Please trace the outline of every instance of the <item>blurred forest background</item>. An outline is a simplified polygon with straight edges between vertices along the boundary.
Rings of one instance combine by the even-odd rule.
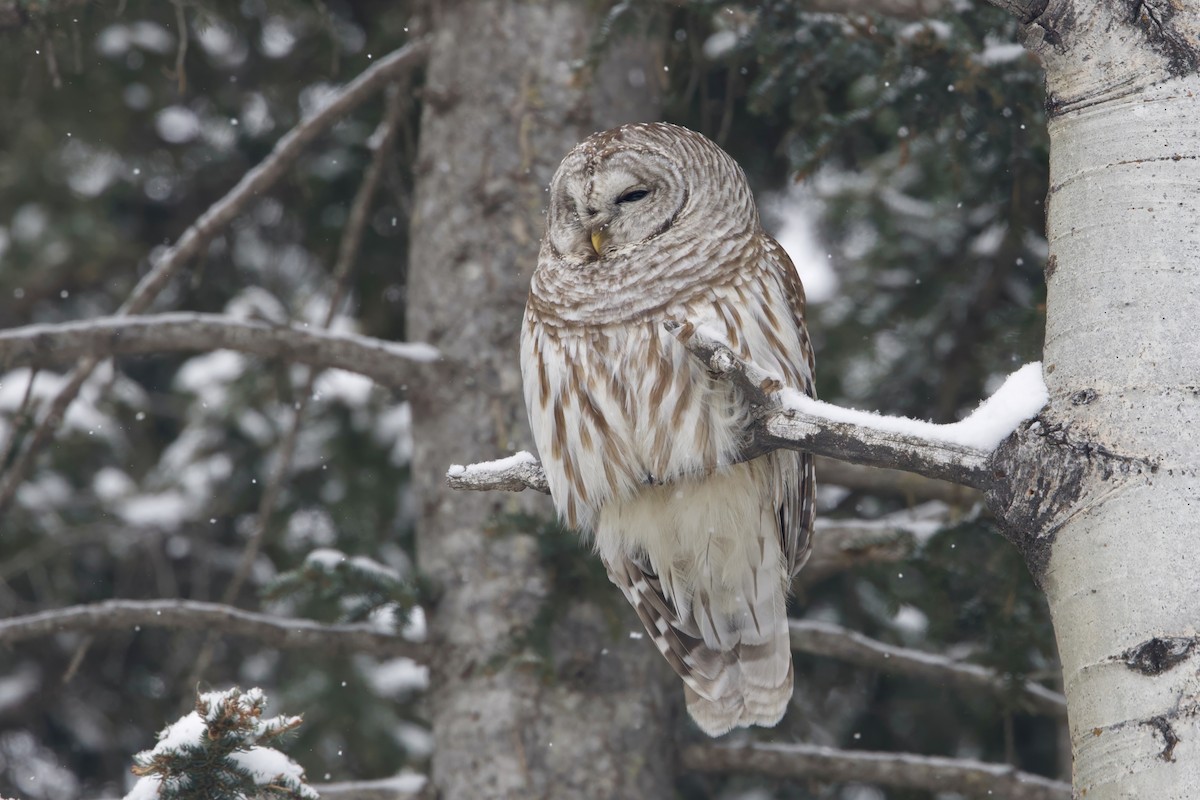
[[[1015,21],[982,2],[949,1],[885,13],[864,1],[845,11],[795,2],[662,2],[604,7],[574,70],[632,35],[662,39],[661,87],[666,119],[709,134],[745,166],[767,226],[789,249],[807,286],[820,397],[841,404],[944,421],[960,418],[1021,363],[1038,359],[1042,341],[1046,144],[1041,69],[1015,42]],[[120,357],[96,369],[0,517],[0,618],[119,598],[205,600],[324,622],[363,622],[420,641],[431,590],[416,568],[412,414],[402,387],[383,388],[358,375],[220,351]],[[340,86],[428,28],[429,3],[343,0],[0,2],[0,329],[113,315],[165,248]],[[977,498],[918,486],[900,490],[859,471],[831,472],[820,494],[822,526],[872,520],[884,554],[800,579],[793,616],[843,625],[886,643],[940,653],[995,669],[1012,692],[971,692],[836,659],[797,654],[797,705],[777,730],[748,733],[753,739],[976,758],[1058,778],[1070,772],[1057,718],[1029,712],[1018,690],[1029,679],[1056,689],[1057,663],[1046,608],[1017,553],[997,534]],[[192,707],[197,689],[262,686],[273,714],[304,714],[304,722],[284,748],[316,782],[373,779],[426,768],[432,749],[425,666],[406,658],[273,648],[248,639],[152,627],[58,634],[0,646],[0,795],[45,800],[119,796],[130,788],[132,754],[154,746],[154,733]],[[318,137],[272,189],[254,199],[154,301],[151,311],[195,311],[321,328],[333,305],[332,330],[404,340],[410,223],[423,103],[434,103],[417,68]],[[70,366],[16,367],[0,359],[0,466],[10,471]],[[747,776],[681,776],[677,792],[684,798],[929,798],[933,793]],[[358,248],[343,241],[383,118],[392,120]],[[547,524],[555,558],[586,572],[590,554]],[[504,454],[446,452],[445,464]]]

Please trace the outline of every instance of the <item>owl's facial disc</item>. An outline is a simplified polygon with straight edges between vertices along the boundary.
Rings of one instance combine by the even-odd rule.
[[[550,239],[560,253],[591,261],[634,247],[663,232],[674,220],[688,197],[676,168],[660,156],[642,151],[627,150],[609,153],[605,158],[592,162],[565,160],[552,186],[552,215],[549,228]]]

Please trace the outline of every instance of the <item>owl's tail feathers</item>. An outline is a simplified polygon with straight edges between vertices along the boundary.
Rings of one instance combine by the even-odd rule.
[[[618,563],[606,563],[610,577],[629,600],[658,649],[684,681],[686,706],[691,716],[703,731],[714,738],[738,727],[773,726],[783,717],[793,692],[793,666],[782,586],[775,589],[779,596],[758,607],[756,615],[748,613],[736,626],[730,618],[718,619],[707,612],[704,599],[692,603],[681,619],[672,602],[666,599],[659,578],[644,567],[622,557]],[[693,613],[704,618],[703,630],[692,617]]]
[[[744,640],[727,652],[715,652],[702,643],[691,653],[693,662],[723,662],[723,668],[711,679],[694,669],[690,677],[685,675],[685,697],[687,710],[699,727],[710,736],[719,736],[735,728],[756,725],[771,727],[777,724],[785,714],[793,693],[793,661],[785,618],[781,629],[761,643],[751,644]]]

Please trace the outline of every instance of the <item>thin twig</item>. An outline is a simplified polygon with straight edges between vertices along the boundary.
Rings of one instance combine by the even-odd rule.
[[[247,611],[223,604],[186,600],[109,600],[95,603],[50,610],[0,620],[0,644],[7,645],[22,641],[65,633],[83,633],[89,635],[102,631],[136,631],[142,628],[157,628],[212,631],[218,634],[252,639],[263,646],[281,649],[310,649],[336,653],[361,653],[385,657],[406,657],[427,661],[427,647],[365,624],[327,624]]]
[[[984,691],[998,697],[1012,696],[1025,710],[1065,719],[1068,710],[1064,696],[1029,680],[1015,685],[1000,674],[979,665],[960,662],[938,654],[885,644],[839,625],[812,620],[789,620],[789,628],[792,650],[799,652],[835,658],[893,674],[900,674],[972,692]]]
[[[686,769],[707,773],[750,773],[786,779],[805,779],[836,783],[849,782],[937,792],[951,792],[978,797],[988,796],[1013,800],[1069,800],[1072,788],[1066,783],[1019,771],[1008,765],[961,759],[900,753],[853,751],[803,744],[750,744],[738,746],[698,744],[685,747],[679,757]]]
[[[154,315],[94,318],[86,321],[35,325],[0,331],[0,363],[6,370],[16,366],[43,367],[84,356],[98,359],[116,355],[139,355],[169,352],[205,352],[226,348],[266,358],[304,363],[319,368],[339,368],[365,375],[380,384],[399,389],[413,381],[414,364],[434,362],[440,355],[433,347],[419,343],[397,343],[358,335],[234,318],[220,314],[177,312]]]
[[[47,68],[51,78],[52,85],[56,90],[61,89],[63,85],[56,55],[54,44],[50,34],[46,33],[43,39],[43,46],[47,63]]]
[[[22,399],[14,414],[9,435],[0,448],[0,470],[6,464],[19,435],[20,430],[24,427],[30,415],[30,406],[32,399],[32,391],[39,372],[36,366],[31,370]],[[0,364],[4,359],[0,358]]]
[[[417,40],[380,59],[335,94],[327,104],[295,126],[277,142],[270,155],[244,175],[235,187],[210,207],[161,255],[118,310],[119,315],[138,314],[146,309],[183,265],[205,248],[219,232],[241,213],[250,201],[266,192],[284,176],[302,152],[313,140],[386,85],[423,62],[428,52],[428,41]],[[86,358],[76,367],[17,458],[0,480],[0,516],[6,510],[32,466],[36,456],[57,428],[66,410],[99,362],[94,358]]]
[[[77,646],[65,672],[62,677],[61,682],[65,685],[71,681],[81,665],[95,637],[89,634],[83,637]]]
[[[183,97],[186,92],[186,57],[188,49],[188,34],[183,0],[173,0],[176,14],[176,22],[179,38],[175,64],[175,74],[179,96]]]

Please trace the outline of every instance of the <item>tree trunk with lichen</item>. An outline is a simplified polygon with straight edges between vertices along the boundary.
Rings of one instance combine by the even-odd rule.
[[[993,463],[1000,487],[989,498],[1045,590],[1056,630],[1068,703],[1076,796],[1096,798],[1195,798],[1200,776],[1200,554],[1195,531],[1200,513],[1200,188],[1200,5],[1169,0],[1010,0],[999,2],[1022,17],[1027,46],[1041,56],[1047,73],[1051,171],[1048,207],[1047,322],[1044,369],[1051,402],[1040,418],[1010,439]]]
[[[602,17],[596,5],[559,0],[435,4],[432,51],[425,88],[408,283],[409,338],[434,344],[445,357],[413,393],[416,445],[413,470],[419,505],[418,555],[420,567],[440,592],[429,617],[438,655],[433,668],[431,711],[435,743],[431,774],[433,791],[444,798],[602,798],[670,796],[673,781],[670,731],[677,691],[655,649],[627,635],[636,626],[615,589],[598,601],[564,595],[542,553],[546,543],[505,518],[513,512],[552,515],[543,497],[451,493],[443,483],[451,459],[492,457],[531,446],[520,389],[518,333],[542,227],[543,191],[565,151],[594,130],[659,115],[654,74],[661,69],[655,44],[612,43],[593,70],[580,69]]]

